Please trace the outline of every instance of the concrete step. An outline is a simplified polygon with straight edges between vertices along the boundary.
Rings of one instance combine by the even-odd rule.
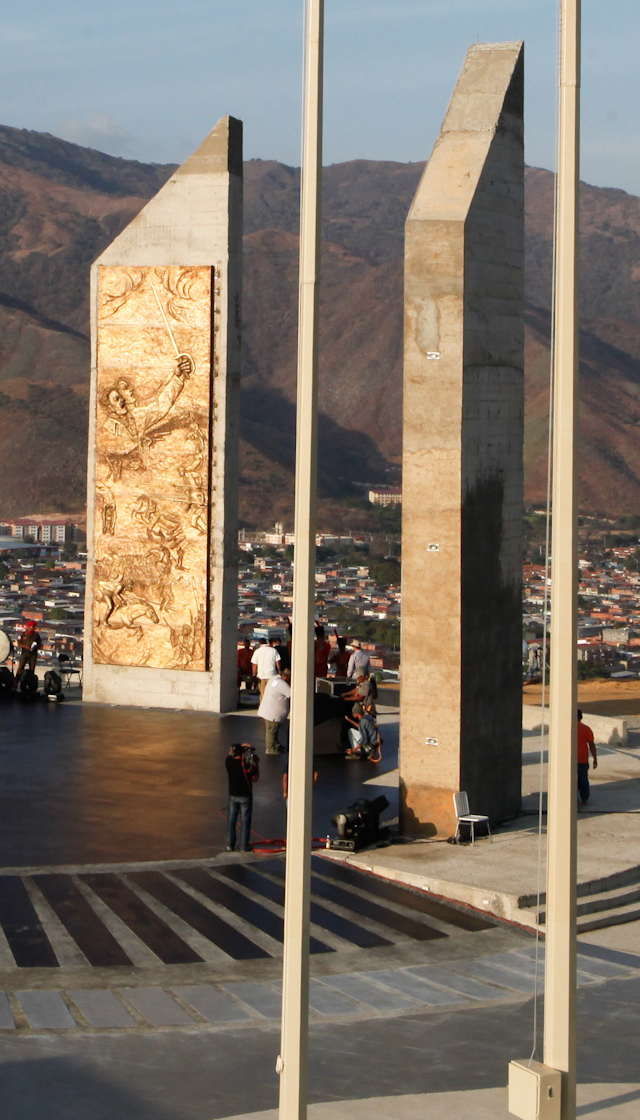
[[[577,909],[578,920],[591,914],[599,914],[612,913],[640,903],[640,886],[627,891],[607,891],[591,896],[586,902],[578,902]],[[540,911],[539,920],[543,925],[546,920],[546,911]]]
[[[607,892],[614,892],[624,887],[634,885],[640,886],[640,865],[635,865],[620,872],[613,873],[609,875],[585,881],[579,882],[577,886],[577,892],[578,898],[603,894]],[[519,906],[524,910],[536,907],[538,897],[534,894],[519,896]],[[546,894],[544,891],[539,898],[541,903],[546,903]]]
[[[589,917],[584,920],[578,920],[578,932],[581,933],[602,928],[607,928],[611,926],[631,922],[640,919],[640,904],[632,904],[625,906],[619,907],[600,914],[596,917]]]
[[[578,902],[577,910],[579,918],[592,913],[619,909],[640,902],[640,885],[625,891],[616,890],[610,891],[604,891],[596,895],[591,895],[587,901]]]
[[[577,924],[578,932],[584,932],[640,919],[640,867],[636,865],[616,873],[578,884]],[[535,925],[536,896],[521,896],[519,900],[524,925]],[[545,910],[541,909],[538,914],[538,921],[541,927],[545,926],[546,916]],[[546,902],[546,895],[542,894],[540,899],[541,903]]]
[[[578,883],[577,892],[579,898],[584,896],[600,894],[614,891],[626,886],[635,884],[640,886],[640,865],[635,865],[624,870],[607,876]]]

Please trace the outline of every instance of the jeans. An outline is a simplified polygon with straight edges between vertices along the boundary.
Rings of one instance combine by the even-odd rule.
[[[362,745],[362,733],[357,729],[352,727],[348,727],[348,735],[350,748],[354,750]]]
[[[230,795],[228,800],[227,821],[227,849],[234,850],[236,846],[236,826],[239,815],[240,823],[240,850],[247,851],[250,847],[249,841],[251,825],[252,805],[252,796],[235,797]]]
[[[578,790],[581,802],[584,803],[588,802],[590,795],[590,786],[588,778],[589,764],[588,762],[586,763],[578,763]]]

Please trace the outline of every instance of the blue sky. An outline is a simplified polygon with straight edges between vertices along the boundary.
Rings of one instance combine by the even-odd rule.
[[[220,116],[229,112],[245,121],[245,155],[299,165],[303,0],[112,0],[105,6],[81,0],[24,0],[0,18],[0,123],[47,132],[117,155],[162,162],[180,162],[194,149]],[[431,150],[467,48],[473,41],[526,40],[526,159],[531,165],[555,166],[555,75],[558,11],[556,0],[335,0],[326,0],[324,163],[363,158],[405,161],[425,159]],[[637,0],[583,0],[582,178],[597,185],[620,187],[640,196],[639,94],[640,5]]]

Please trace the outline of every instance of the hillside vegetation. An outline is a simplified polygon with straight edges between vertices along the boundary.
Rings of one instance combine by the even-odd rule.
[[[89,265],[167,179],[174,168],[113,158],[42,134],[0,126],[0,517],[48,509],[79,510],[84,506],[89,362]],[[320,460],[321,517],[326,524],[360,525],[368,516],[357,501],[359,482],[397,483],[401,453],[402,263],[404,221],[424,165],[355,161],[327,167],[324,178],[324,233],[321,319]],[[276,517],[291,523],[294,446],[299,171],[272,161],[249,161],[245,166],[245,248],[242,417],[241,515],[246,524],[263,524]],[[636,433],[640,418],[640,200],[621,191],[582,186],[582,434],[581,505],[585,510],[635,513],[640,509],[640,450]],[[528,168],[526,200],[527,305],[526,322],[526,494],[530,501],[542,501],[545,491],[553,179],[549,172]]]

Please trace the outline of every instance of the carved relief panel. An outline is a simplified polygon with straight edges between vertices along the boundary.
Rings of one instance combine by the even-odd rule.
[[[209,267],[100,267],[98,271],[95,564],[92,647],[94,660],[100,663],[204,671],[207,667],[210,476],[210,446],[212,438],[212,359],[214,271]]]

